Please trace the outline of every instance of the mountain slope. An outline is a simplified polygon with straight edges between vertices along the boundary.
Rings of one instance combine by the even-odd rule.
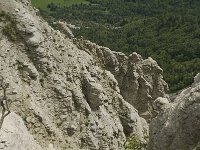
[[[148,132],[148,125],[145,119],[141,118],[139,114],[143,115],[147,119],[151,119],[153,115],[153,110],[152,106],[153,100],[159,96],[165,96],[165,92],[167,85],[162,78],[162,70],[153,59],[149,58],[144,61],[139,54],[134,53],[128,56],[122,53],[114,52],[109,49],[81,39],[69,39],[63,34],[50,27],[43,19],[38,16],[38,12],[32,8],[29,0],[0,0],[0,7],[1,15],[0,22],[0,62],[1,74],[10,85],[7,95],[10,100],[11,111],[15,112],[21,116],[29,132],[43,149],[53,148],[58,149],[123,149],[127,138],[130,136],[134,137],[142,147],[146,147]],[[140,101],[140,105],[136,104]],[[135,106],[139,111],[134,108]]]
[[[200,136],[199,130],[200,124],[200,104],[200,74],[199,74],[195,77],[194,82],[191,86],[186,89],[182,90],[182,92],[181,93],[177,95],[173,102],[161,105],[159,115],[154,119],[152,121],[150,125],[150,140],[148,149],[151,150],[155,150],[159,149],[166,150],[192,150],[197,148],[195,148],[199,142]]]
[[[129,54],[133,52],[136,52],[146,58],[150,56],[155,59],[164,71],[164,78],[169,85],[170,92],[175,92],[192,84],[193,78],[200,70],[200,46],[199,42],[200,24],[200,18],[199,14],[200,8],[200,2],[196,0],[140,0],[142,1],[135,0],[90,0],[90,5],[74,5],[68,8],[58,7],[56,10],[44,15],[51,24],[53,21],[62,20],[71,23],[73,23],[81,27],[80,30],[74,30],[75,36],[79,37],[83,36],[84,38],[101,45],[111,48],[112,50],[124,52]]]

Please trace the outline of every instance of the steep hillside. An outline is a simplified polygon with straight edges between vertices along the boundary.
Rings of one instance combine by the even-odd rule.
[[[38,15],[38,11],[34,10],[28,0],[1,0],[0,3],[0,60],[1,76],[5,77],[5,82],[10,84],[7,94],[9,101],[10,111],[19,114],[17,115],[11,113],[5,121],[13,125],[15,117],[22,124],[20,128],[13,126],[8,129],[5,123],[0,132],[1,136],[9,137],[8,132],[15,132],[11,136],[18,135],[19,139],[9,142],[10,138],[5,138],[6,149],[12,149],[13,144],[20,145],[20,149],[27,149],[27,143],[33,143],[32,149],[36,148],[61,150],[72,149],[123,149],[127,138],[131,136],[141,147],[145,148],[148,140],[148,125],[145,119],[141,118],[139,114],[150,121],[154,115],[153,102],[158,96],[165,96],[165,92],[167,85],[162,78],[162,70],[152,58],[144,60],[136,52],[128,56],[119,52],[114,52],[109,49],[81,39],[70,39],[60,32],[53,29]],[[24,123],[27,129],[24,136],[18,133],[18,130],[26,130],[23,124]],[[26,137],[30,137],[30,141],[22,139]],[[23,121],[19,118],[18,115],[23,119]]]
[[[195,149],[200,139],[199,135],[200,119],[199,105],[200,101],[200,74],[196,76],[192,85],[171,98],[164,93],[168,87],[162,76],[163,71],[152,58],[143,59],[140,55],[134,52],[127,56],[121,52],[115,52],[86,40],[73,38],[69,38],[58,30],[54,29],[38,15],[39,11],[32,8],[30,1],[26,0],[0,0],[0,76],[4,78],[4,82],[0,82],[0,106],[2,106],[7,99],[11,113],[5,119],[2,127],[0,130],[0,149],[7,150],[73,150],[86,149],[90,150],[109,149],[124,150],[122,149],[153,150],[191,150]],[[1,84],[9,87],[4,94]]]
[[[199,144],[197,149],[195,148],[200,140],[200,73],[194,79],[194,83],[189,87],[181,92],[175,99],[172,103],[167,102],[165,103],[161,103],[162,101],[157,100],[157,108],[160,112],[158,116],[151,122],[150,127],[150,140],[148,149],[151,150],[199,150]]]
[[[75,36],[79,37],[83,36],[84,38],[101,45],[108,47],[113,50],[128,53],[136,52],[146,58],[150,56],[155,59],[164,71],[164,78],[169,85],[170,92],[175,92],[192,84],[193,78],[200,70],[200,46],[199,42],[200,32],[200,17],[199,13],[200,9],[200,0],[87,0],[91,3],[88,5],[73,5],[67,8],[59,7],[47,14],[45,13],[41,13],[47,18],[49,22],[60,20],[75,24],[81,27],[80,30],[74,30]]]

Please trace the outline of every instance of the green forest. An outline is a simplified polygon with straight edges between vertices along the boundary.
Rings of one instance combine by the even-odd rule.
[[[61,5],[51,2],[47,4],[46,8],[37,6],[40,10],[42,15],[46,18],[49,23],[53,21],[62,20],[76,25],[82,27],[78,30],[73,31],[76,37],[83,36],[85,40],[86,38],[100,45],[108,47],[113,50],[123,52],[127,54],[134,52],[141,54],[144,58],[151,57],[157,61],[164,71],[164,79],[169,84],[170,92],[175,92],[190,85],[193,81],[193,77],[200,71],[200,0],[87,0],[87,3],[85,2],[74,3],[70,5]],[[70,0],[62,0],[66,3],[71,3]]]
[[[74,4],[78,4],[85,3],[85,4],[89,3],[88,1],[84,0],[31,0],[33,5],[38,8],[46,11],[50,10],[48,8],[48,6],[52,7],[50,6],[59,7],[68,7],[73,5]]]

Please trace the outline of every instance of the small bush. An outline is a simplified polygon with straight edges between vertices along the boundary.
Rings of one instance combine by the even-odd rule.
[[[16,35],[17,35],[16,29],[14,25],[10,22],[5,26],[4,25],[3,32],[10,40],[15,41],[16,41],[17,37]]]
[[[3,11],[1,11],[0,14],[0,21],[2,22],[11,21],[12,20],[10,15],[7,13]]]
[[[141,150],[142,149],[142,145],[140,141],[137,140],[135,136],[132,136],[128,138],[126,144],[125,145],[125,149],[128,150]]]
[[[0,11],[0,20],[1,22],[5,22],[5,27],[4,25],[2,32],[3,30],[3,33],[10,39],[8,40],[16,41],[17,37],[16,25],[16,21],[12,18],[11,17],[10,15],[2,11],[1,13]]]
[[[5,15],[7,14],[3,11],[1,12],[0,13],[0,18],[7,16]]]

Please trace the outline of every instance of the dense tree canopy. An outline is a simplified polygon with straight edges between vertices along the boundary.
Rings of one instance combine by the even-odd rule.
[[[75,30],[74,32],[76,36],[83,36],[83,37],[101,45],[106,46],[113,50],[128,53],[135,51],[145,57],[151,57],[155,59],[164,70],[164,79],[168,82],[171,92],[174,92],[191,84],[196,73],[200,71],[200,4],[200,0],[88,0],[90,4],[75,4],[69,7],[58,7],[45,14],[49,21],[60,19],[69,22],[71,22],[81,27],[81,30]],[[47,7],[51,6],[55,6],[51,4]]]

